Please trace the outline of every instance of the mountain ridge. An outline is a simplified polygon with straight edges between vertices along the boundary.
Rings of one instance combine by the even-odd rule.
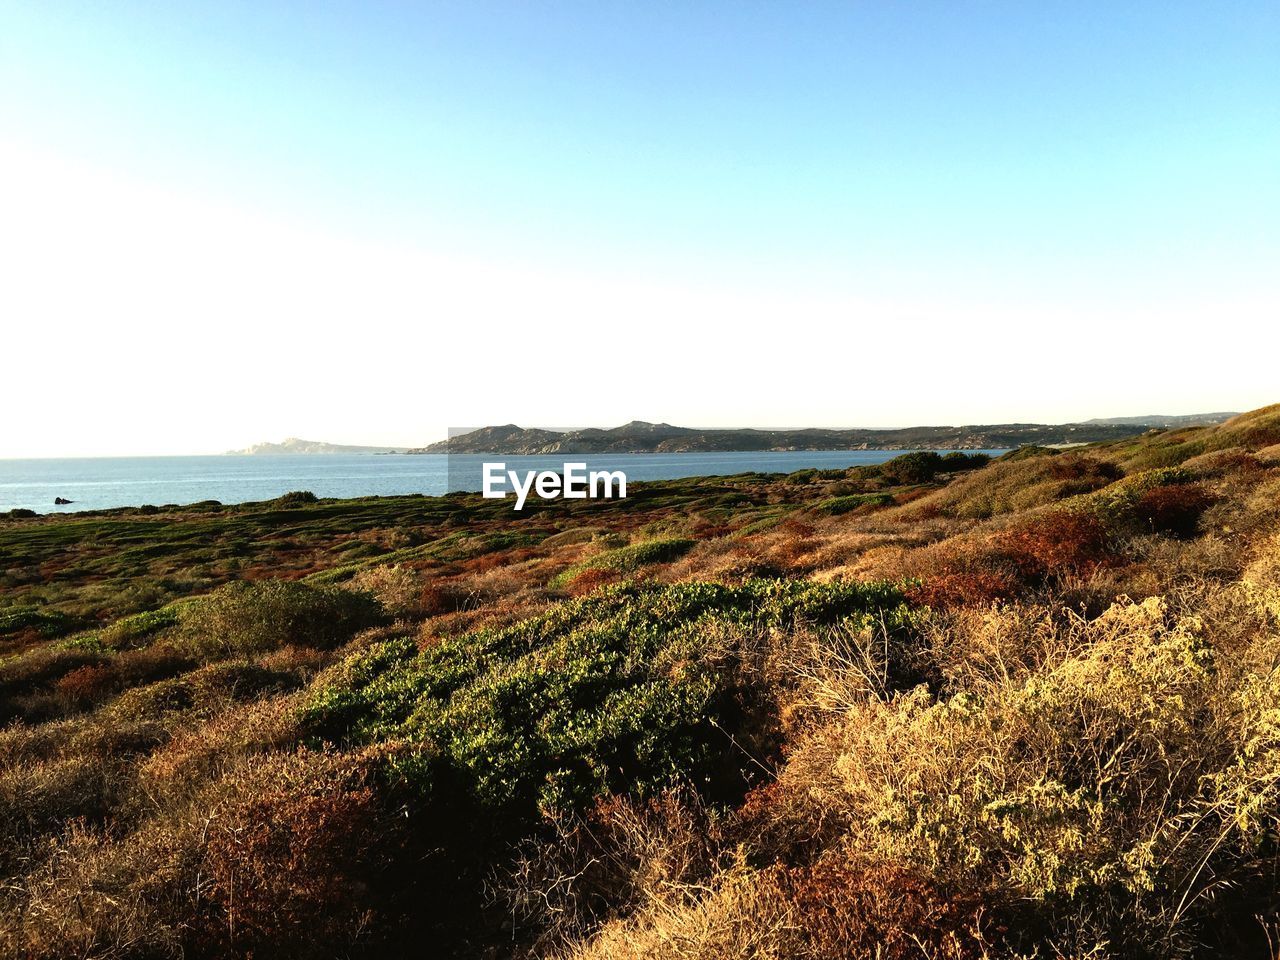
[[[1175,417],[1157,416],[1058,424],[1013,423],[951,426],[931,425],[901,428],[701,429],[635,420],[618,427],[555,431],[542,428],[523,428],[513,424],[485,427],[422,447],[408,449],[409,454],[476,454],[531,455],[623,453],[743,452],[844,449],[1000,449],[1026,445],[1065,446],[1120,439],[1141,433],[1148,429],[1221,423],[1232,415],[1226,412]]]
[[[1117,425],[1134,426],[1139,425],[1158,428],[1176,428],[1185,426],[1214,425],[1239,415],[1238,412],[1214,412],[1212,413],[1185,415],[1161,415],[1157,414],[1132,417],[1094,418],[1084,422],[1091,425]]]

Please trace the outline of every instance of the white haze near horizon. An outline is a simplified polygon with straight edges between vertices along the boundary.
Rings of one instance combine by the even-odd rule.
[[[348,444],[410,446],[441,439],[450,426],[503,423],[614,426],[635,419],[704,427],[892,427],[925,424],[1076,421],[1100,417],[1250,409],[1280,399],[1274,364],[1277,283],[1257,262],[1218,263],[1199,271],[1194,255],[1130,262],[1088,258],[1034,269],[935,256],[914,264],[869,259],[848,267],[708,256],[701,261],[638,255],[626,249],[520,249],[329,222],[207,191],[144,179],[33,143],[0,140],[0,315],[3,319],[0,457],[215,453],[288,436]]]

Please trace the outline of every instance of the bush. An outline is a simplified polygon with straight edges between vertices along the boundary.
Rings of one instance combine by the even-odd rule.
[[[1191,950],[1210,917],[1225,930],[1238,902],[1256,912],[1275,902],[1269,841],[1280,822],[1280,737],[1276,727],[1275,640],[1259,638],[1263,649],[1219,659],[1200,617],[1178,615],[1155,597],[1140,604],[1118,603],[1093,622],[1072,617],[1025,632],[1039,662],[1015,668],[989,664],[986,684],[938,699],[922,688],[888,701],[869,699],[793,752],[774,799],[775,819],[801,819],[800,835],[831,831],[864,863],[901,863],[933,882],[986,891],[1020,916],[1016,931],[1024,950],[1035,944],[1073,944],[1085,955],[1091,945],[1107,943],[1114,956],[1172,956]]]
[[[570,567],[553,578],[550,585],[557,588],[568,585],[584,572],[591,570],[605,570],[623,574],[632,573],[645,566],[673,561],[691,549],[695,541],[683,538],[670,538],[653,540],[609,550]]]
[[[840,515],[864,508],[870,509],[892,505],[894,501],[893,496],[886,494],[853,494],[826,499],[820,502],[812,508],[814,512],[833,516]]]
[[[62,707],[62,702],[42,704],[38,703],[39,691],[48,691],[65,675],[86,667],[96,667],[106,663],[110,658],[98,648],[77,646],[53,646],[45,644],[28,650],[17,656],[0,661],[0,724],[19,716],[26,716],[34,720],[35,715],[47,713],[50,706]],[[36,701],[26,702],[35,696]]]
[[[978,960],[992,956],[982,907],[973,896],[956,897],[908,868],[885,865],[869,868],[821,864],[810,867],[728,870],[701,884],[675,885],[642,906],[634,917],[609,923],[596,936],[564,956],[571,960],[710,960],[794,957],[809,960],[846,960],[865,957],[880,960]]]
[[[19,607],[0,614],[0,636],[27,631],[41,637],[54,637],[63,636],[71,632],[80,625],[76,619],[56,610],[48,610],[31,607]]]
[[[387,864],[394,855],[402,827],[378,804],[369,767],[355,759],[299,753],[267,765],[274,776],[255,775],[256,790],[242,789],[210,824],[204,859],[208,880],[207,894],[219,912],[210,939],[219,944],[218,953],[324,958],[347,954],[366,939],[371,924],[388,906],[379,895]]]
[[[990,455],[983,453],[967,453],[954,451],[941,456],[941,472],[957,472],[978,469],[987,465],[991,460]]]
[[[1158,488],[1167,488],[1192,484],[1195,477],[1182,467],[1166,467],[1151,469],[1130,475],[1080,499],[1079,504],[1097,516],[1112,530],[1119,533],[1151,533],[1151,521],[1155,515],[1149,511],[1156,509],[1161,495],[1156,495],[1145,516],[1139,512],[1139,505],[1150,492]],[[1189,504],[1197,496],[1193,494],[1184,502]],[[1170,498],[1171,509],[1175,499]]]
[[[905,485],[931,482],[936,475],[944,470],[943,459],[939,454],[931,451],[919,451],[898,456],[880,465],[880,474],[892,483]]]
[[[62,676],[54,685],[55,692],[76,707],[83,707],[102,699],[114,690],[119,680],[117,673],[109,664],[94,664],[77,668]]]
[[[1172,534],[1181,537],[1189,537],[1196,534],[1200,517],[1213,501],[1211,495],[1200,485],[1156,486],[1142,493],[1134,507],[1134,514],[1138,522],[1149,528],[1152,532]]]
[[[1105,525],[1094,516],[1064,511],[1056,511],[1015,526],[994,536],[992,542],[995,557],[1006,557],[1020,577],[1026,582],[1039,582],[1052,573],[1086,574],[1110,559],[1110,539]]]
[[[575,575],[568,583],[567,588],[570,595],[577,597],[591,593],[600,588],[617,583],[624,576],[618,570],[597,567],[585,569]]]
[[[295,507],[308,505],[320,502],[318,498],[312,491],[291,491],[280,496],[273,501],[277,505],[281,507]]]
[[[931,607],[946,608],[961,606],[986,606],[994,601],[1015,597],[1019,592],[1021,585],[1015,576],[1007,572],[974,570],[976,571],[951,571],[929,576],[907,589],[907,597],[913,603]]]
[[[388,614],[397,618],[421,616],[433,611],[427,601],[426,582],[419,571],[397,565],[380,565],[358,571],[349,582],[354,589],[371,594]]]
[[[181,632],[187,642],[205,653],[218,656],[252,654],[288,645],[331,648],[347,641],[358,631],[383,621],[381,608],[370,595],[330,586],[318,586],[296,581],[267,580],[251,583],[233,583],[188,606],[181,614]]]
[[[984,960],[989,956],[983,928],[990,925],[979,899],[972,893],[960,896],[948,892],[920,872],[888,863],[862,868],[847,863],[823,863],[782,871],[777,879],[782,897],[793,905],[795,924],[804,947],[803,956],[819,960],[843,960],[850,957],[873,957],[877,960],[915,960],[925,957],[935,960]]]
[[[1010,459],[1000,458],[988,468],[956,479],[944,488],[913,504],[906,512],[909,516],[941,515],[967,519],[984,519],[998,515],[1044,506],[1106,487],[1122,476],[1121,470],[1112,463],[1073,453],[1064,453],[1051,456],[1030,456]]]
[[[994,600],[1013,598],[1029,587],[1038,587],[1060,576],[1084,577],[1116,561],[1112,538],[1105,523],[1090,513],[1058,509],[1017,523],[983,537],[958,537],[938,545],[914,573],[918,581],[907,591],[912,602],[941,607],[984,605]]]
[[[702,583],[622,586],[554,606],[546,613],[511,626],[443,640],[421,652],[409,641],[389,641],[352,656],[330,683],[317,690],[303,716],[315,737],[359,743],[399,739],[430,742],[439,750],[439,763],[424,772],[423,787],[444,768],[451,768],[490,816],[506,828],[530,821],[539,812],[583,810],[594,798],[624,789],[643,795],[677,776],[686,777],[713,796],[730,797],[742,789],[744,772],[724,730],[750,736],[736,699],[743,681],[735,666],[747,653],[741,644],[757,630],[794,624],[876,620],[901,627],[907,615],[898,591],[886,585],[847,582],[753,581],[738,588]]]

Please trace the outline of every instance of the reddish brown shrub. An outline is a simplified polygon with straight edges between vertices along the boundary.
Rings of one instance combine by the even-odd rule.
[[[986,957],[984,909],[976,897],[949,895],[932,882],[893,864],[864,869],[838,864],[784,870],[780,886],[796,908],[795,920],[809,948],[805,955],[816,960],[844,960],[851,957],[875,957],[879,960],[916,960],[922,956],[946,960],[966,960]]]
[[[125,686],[130,687],[173,677],[185,672],[198,665],[198,660],[191,652],[169,643],[159,643],[149,646],[122,652],[117,659],[117,668]]]
[[[209,878],[209,894],[222,916],[213,936],[226,940],[233,951],[303,957],[342,954],[357,941],[377,917],[376,881],[391,856],[396,833],[389,818],[381,814],[369,778],[355,763],[344,768],[325,761],[316,764],[324,774],[316,777],[310,768],[301,779],[238,801],[215,820],[207,841],[206,862]]]
[[[331,656],[325,652],[308,647],[289,645],[267,654],[260,659],[261,665],[273,671],[290,672],[304,676],[314,673],[327,663]]]
[[[1171,534],[1181,537],[1190,537],[1196,533],[1200,517],[1213,501],[1212,496],[1197,483],[1154,487],[1143,493],[1135,507],[1135,517],[1154,532]]]
[[[771,545],[767,555],[769,560],[774,567],[781,570],[795,570],[805,567],[811,562],[814,546],[812,540],[799,536],[795,536],[779,540],[775,540]]]
[[[794,789],[778,780],[770,780],[759,785],[748,792],[733,816],[731,835],[734,841],[753,851],[762,862],[791,863],[814,855],[833,839],[829,832],[816,824],[802,805],[797,803]],[[781,752],[785,756],[790,752],[785,744]]]
[[[810,537],[814,534],[815,529],[812,525],[803,522],[794,518],[788,518],[781,522],[776,529],[790,537],[798,538],[802,539]]]
[[[591,592],[603,586],[617,582],[624,577],[621,571],[604,568],[588,568],[575,576],[567,586],[568,593],[573,596],[581,596]]]
[[[703,520],[698,522],[692,527],[692,532],[698,539],[709,539],[721,537],[731,532],[733,528],[730,525],[722,523],[713,523]]]
[[[935,607],[953,607],[971,605],[986,605],[994,601],[1013,597],[1018,591],[1019,585],[1015,577],[1007,573],[988,571],[961,571],[945,573],[929,578],[907,590],[907,597],[910,602]]]
[[[117,687],[119,679],[115,670],[109,664],[97,664],[79,667],[69,672],[57,680],[54,686],[57,694],[68,702],[77,706],[83,706],[102,700]]]
[[[464,561],[461,565],[464,570],[471,573],[483,573],[497,568],[510,562],[508,557],[505,553],[491,552]]]
[[[909,598],[915,602],[937,607],[980,605],[1016,596],[1024,587],[1039,585],[1051,574],[1085,576],[1113,560],[1107,530],[1101,521],[1090,515],[1060,511],[1043,515],[976,541],[958,540],[948,546],[941,559],[919,571],[923,582],[907,591]]]
[[[1023,580],[1036,581],[1053,572],[1087,574],[1109,559],[1109,540],[1106,529],[1101,521],[1091,515],[1065,512],[1051,513],[1005,531],[995,537],[993,542],[994,552],[1007,557]]]
[[[1047,459],[1046,473],[1052,479],[1066,481],[1088,481],[1091,488],[1099,482],[1111,482],[1121,478],[1124,473],[1117,465],[1107,461],[1100,461],[1074,454],[1067,453]]]
[[[452,581],[433,581],[424,586],[421,595],[421,610],[425,616],[434,616],[463,609],[466,605],[469,594],[458,582]]]

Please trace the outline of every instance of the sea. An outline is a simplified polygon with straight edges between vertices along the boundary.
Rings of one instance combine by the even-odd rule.
[[[325,499],[415,494],[440,495],[452,489],[481,490],[483,462],[504,462],[507,470],[562,470],[565,462],[586,463],[588,470],[623,470],[629,482],[748,473],[788,473],[804,469],[833,469],[884,462],[905,452],[899,450],[836,450],[816,451],[723,452],[533,456],[392,454],[246,455],[39,459],[0,459],[0,514],[19,507],[45,514],[148,505],[167,506],[214,500],[227,504],[268,500],[290,491],[307,490]],[[73,502],[55,506],[55,497]],[[1005,451],[981,451],[997,455]]]

